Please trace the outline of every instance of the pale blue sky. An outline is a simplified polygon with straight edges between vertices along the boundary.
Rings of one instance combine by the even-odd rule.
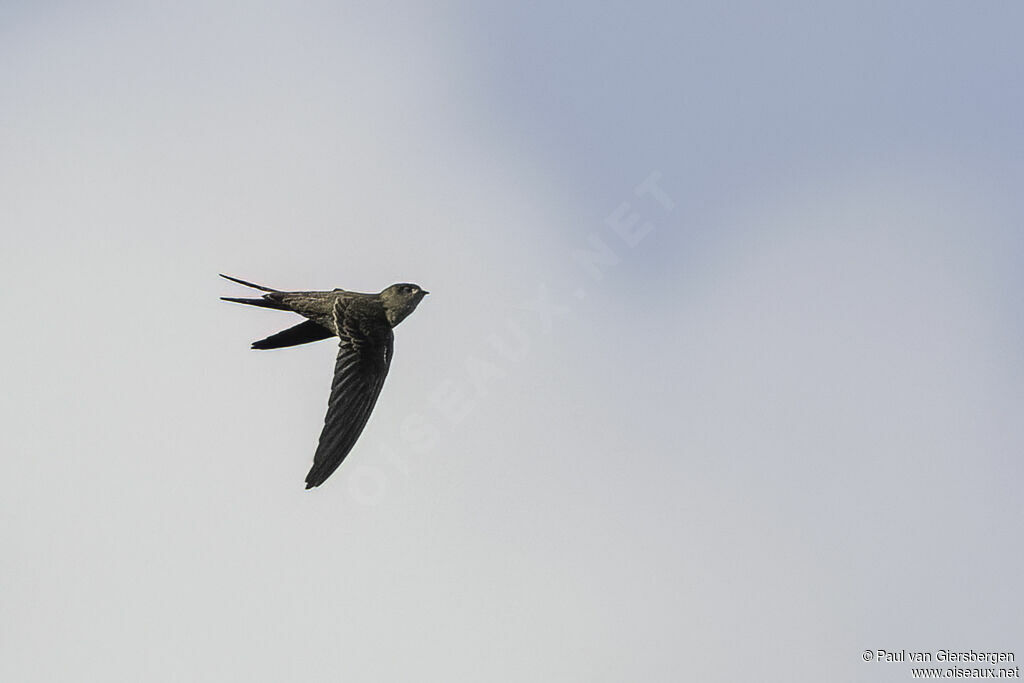
[[[6,549],[0,556],[0,679],[7,681],[885,681],[909,678],[909,665],[863,663],[864,649],[1024,649],[1021,546],[1024,202],[1024,52],[1018,36],[1024,12],[1016,3],[601,3],[273,3],[11,3],[0,4],[0,192],[5,240],[0,266],[5,317],[0,502]],[[257,354],[247,344],[294,322],[281,313],[230,306],[216,297],[241,294],[218,271],[277,287],[378,290],[395,281],[416,281],[433,293],[396,332],[395,363],[373,417],[349,459],[320,490],[302,490],[331,384],[333,344]],[[621,206],[652,229],[630,247],[607,224]],[[596,280],[578,259],[597,239],[615,252]],[[634,191],[653,172],[673,207]]]

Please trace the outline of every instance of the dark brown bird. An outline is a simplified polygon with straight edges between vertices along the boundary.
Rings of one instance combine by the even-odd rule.
[[[351,450],[370,416],[388,371],[393,351],[393,329],[413,311],[428,292],[414,284],[404,283],[394,284],[375,295],[342,290],[284,292],[221,274],[225,279],[266,292],[261,298],[240,298],[222,297],[223,300],[298,313],[307,319],[302,323],[266,338],[252,343],[252,349],[271,349],[293,346],[338,336],[339,346],[325,423],[314,458],[314,463],[306,478],[306,489],[319,486],[335,471]]]

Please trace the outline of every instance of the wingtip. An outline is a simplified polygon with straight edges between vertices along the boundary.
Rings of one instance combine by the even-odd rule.
[[[307,474],[305,481],[305,488],[308,490],[320,486],[326,479],[326,477],[322,477],[315,466]]]

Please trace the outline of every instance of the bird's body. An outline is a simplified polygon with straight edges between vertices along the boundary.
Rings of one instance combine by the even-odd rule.
[[[325,424],[306,484],[307,489],[318,486],[337,468],[350,451],[369,418],[389,368],[393,350],[393,329],[412,312],[427,293],[416,285],[403,283],[390,286],[376,295],[343,290],[287,292],[276,290],[223,275],[226,279],[266,292],[261,298],[222,298],[229,301],[297,313],[307,319],[302,323],[252,344],[253,349],[273,349],[307,343],[335,336],[339,337],[339,350]]]

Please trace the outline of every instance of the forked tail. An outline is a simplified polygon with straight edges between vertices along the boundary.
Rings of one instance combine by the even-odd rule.
[[[278,290],[248,282],[243,280],[222,274],[220,276],[230,281],[262,291],[269,293],[260,298],[245,298],[221,297],[222,300],[278,310],[291,310],[281,302],[279,296],[282,292]]]
[[[272,293],[281,291],[275,289],[255,284],[233,277],[222,274],[219,274],[221,277],[233,282],[259,290]]]

